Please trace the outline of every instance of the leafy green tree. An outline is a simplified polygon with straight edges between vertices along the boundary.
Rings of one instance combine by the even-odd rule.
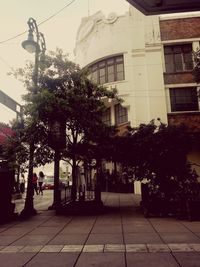
[[[23,77],[23,80],[28,89],[28,93],[24,98],[26,101],[26,111],[29,115],[31,120],[48,130],[50,124],[56,121],[61,125],[65,124],[61,139],[65,138],[67,145],[66,150],[61,144],[53,144],[55,152],[59,152],[59,158],[63,157],[72,160],[72,178],[73,182],[72,191],[72,197],[75,201],[76,191],[76,165],[79,160],[78,149],[78,145],[84,142],[85,139],[90,140],[94,139],[95,129],[101,129],[101,125],[103,128],[102,117],[102,113],[105,108],[104,102],[105,98],[112,98],[116,97],[116,90],[110,91],[103,87],[93,84],[87,77],[87,73],[79,68],[76,64],[68,60],[67,55],[63,54],[62,50],[58,49],[54,52],[50,52],[46,57],[45,62],[41,65],[39,78],[38,81],[37,94],[32,93],[33,89],[30,80],[32,69],[32,65],[28,65],[27,68],[18,70],[17,74]],[[35,138],[33,134],[30,138]],[[66,137],[64,135],[66,129]],[[33,140],[35,144],[37,140]]]
[[[153,120],[148,124],[142,124],[137,128],[130,128],[127,136],[123,137],[118,137],[118,150],[119,152],[116,158],[117,161],[131,168],[137,180],[142,180],[145,178],[150,182],[154,191],[158,190],[161,194],[162,191],[166,195],[173,193],[174,195],[178,192],[184,194],[189,193],[197,182],[197,176],[195,176],[187,160],[187,155],[189,151],[191,143],[191,137],[188,133],[186,127],[182,125],[179,126],[167,125],[160,122],[157,126]]]

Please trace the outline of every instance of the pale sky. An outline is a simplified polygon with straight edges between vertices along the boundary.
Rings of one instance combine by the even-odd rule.
[[[13,68],[21,67],[24,65],[26,60],[34,60],[34,56],[24,50],[21,45],[22,41],[27,40],[27,33],[12,40],[4,42],[4,41],[28,30],[27,20],[32,17],[36,20],[38,24],[57,12],[73,0],[6,0],[2,0],[0,6],[0,85],[0,89],[19,103],[22,103],[21,99],[21,95],[27,93],[20,82],[6,74]],[[128,11],[129,5],[126,0],[75,0],[71,5],[67,7],[60,13],[40,26],[38,30],[44,34],[46,42],[47,50],[53,50],[57,47],[61,48],[65,52],[70,54],[70,59],[73,59],[73,51],[75,44],[76,33],[80,24],[82,18],[95,13],[100,10],[107,16],[110,12],[115,12],[119,15],[122,15]],[[16,117],[15,113],[0,104],[0,122],[8,122]]]

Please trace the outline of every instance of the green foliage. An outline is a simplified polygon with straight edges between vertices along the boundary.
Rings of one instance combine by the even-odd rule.
[[[196,82],[199,83],[200,81],[200,49],[199,49],[193,53],[194,63],[195,61],[195,66],[193,70],[193,74]]]
[[[35,152],[34,163],[43,164],[52,158],[45,154],[49,154],[48,145],[48,139],[49,125],[54,121],[65,123],[66,127],[66,141],[67,145],[65,150],[60,151],[62,158],[72,160],[74,169],[78,161],[89,156],[80,149],[83,144],[97,143],[97,137],[104,133],[105,126],[102,122],[102,114],[105,109],[104,101],[108,98],[117,98],[117,94],[116,90],[108,90],[104,87],[92,83],[88,78],[86,71],[81,69],[78,65],[68,60],[68,56],[64,54],[62,50],[58,49],[54,52],[49,52],[44,62],[39,62],[39,71],[37,88],[33,88],[32,78],[33,68],[33,64],[27,64],[25,69],[18,69],[14,74],[17,78],[21,80],[27,88],[28,92],[24,97],[26,103],[24,111],[26,118],[24,123],[23,138],[23,142],[28,143],[34,143]]]
[[[137,128],[130,128],[127,136],[120,137],[116,137],[114,145],[115,149],[114,160],[120,163],[133,171],[136,180],[142,180],[145,178],[150,182],[152,190],[156,193],[157,192],[168,194],[170,192],[175,195],[176,193],[183,194],[188,194],[192,192],[194,193],[194,188],[197,188],[197,177],[187,161],[187,155],[189,151],[191,143],[191,139],[184,125],[179,126],[167,125],[160,122],[157,126],[153,120],[148,124],[142,124]]]

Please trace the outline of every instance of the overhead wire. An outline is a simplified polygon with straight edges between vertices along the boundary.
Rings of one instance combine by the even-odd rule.
[[[68,7],[76,1],[77,0],[73,0],[67,4],[62,8],[56,12],[52,15],[50,16],[46,19],[39,23],[38,26],[39,26],[45,23],[51,19],[56,16],[60,13],[66,8]],[[27,30],[14,36],[2,41],[0,41],[0,45],[1,44],[8,42],[21,36],[28,32]]]

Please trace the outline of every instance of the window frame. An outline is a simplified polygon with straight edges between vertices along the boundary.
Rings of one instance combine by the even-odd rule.
[[[164,47],[165,70],[165,73],[173,73],[188,72],[192,71],[192,70],[194,66],[194,62],[193,55],[192,51],[193,51],[192,47],[192,43],[183,43],[179,44],[165,44]],[[166,62],[170,62],[170,69],[168,69],[168,63]],[[191,57],[191,61],[188,60],[188,56]],[[178,68],[178,66],[181,66],[181,68]],[[167,61],[167,57],[169,58]],[[191,68],[190,66],[191,63]]]
[[[113,56],[99,61],[89,66],[89,71],[91,79],[92,79],[93,76],[98,77],[93,81],[99,84],[111,83],[113,82],[125,80],[124,61],[124,56],[122,55],[116,55],[118,56]],[[120,71],[118,70],[118,66],[121,65],[122,65],[122,70]],[[104,68],[105,72],[105,75],[102,75],[101,72]],[[113,69],[114,70],[109,73],[108,70],[111,69],[112,71],[111,66]],[[112,75],[112,79],[108,77]],[[122,77],[120,80],[119,77]]]
[[[129,122],[128,121],[128,112],[127,108],[123,107],[121,104],[117,104],[114,106],[115,114],[115,124],[118,125],[125,123]]]
[[[102,122],[106,125],[111,126],[111,107],[110,107],[106,108],[106,109],[103,113],[102,118]]]
[[[179,88],[169,88],[169,92],[170,102],[171,112],[182,112],[195,111],[199,111],[198,95],[196,87],[183,87]],[[182,95],[181,97],[181,93],[182,91]],[[188,101],[185,100],[189,99],[188,100]],[[182,96],[182,100],[181,98]]]

